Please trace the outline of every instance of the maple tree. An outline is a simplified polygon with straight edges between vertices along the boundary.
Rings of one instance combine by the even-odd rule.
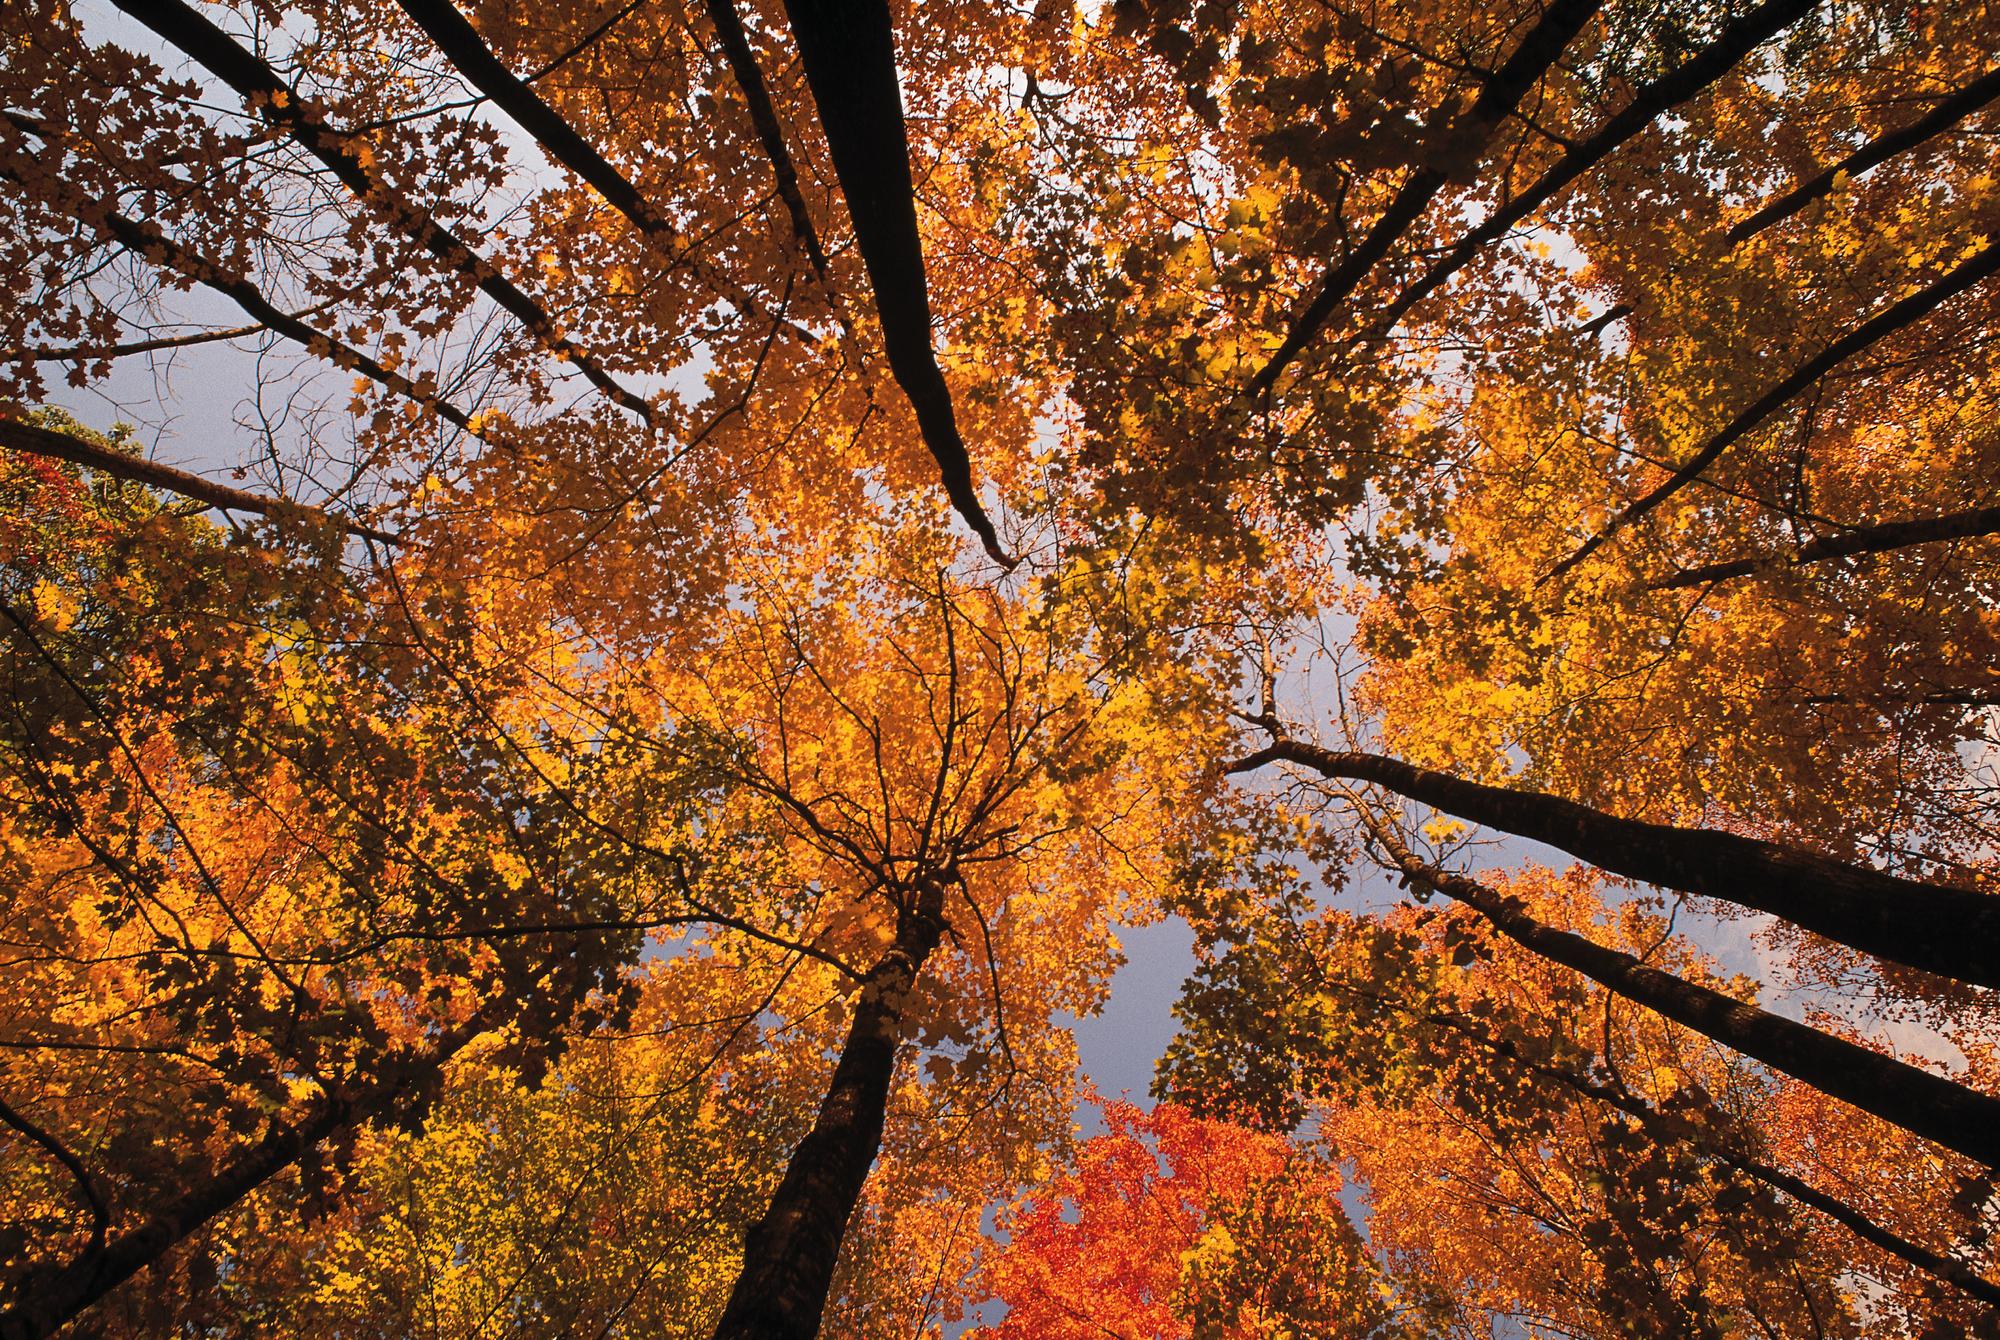
[[[45,1335],[75,1319],[104,1333],[919,1335],[997,1296],[996,1334],[1491,1335],[1502,1318],[1546,1334],[1987,1334],[1996,1297],[1995,641],[1994,18],[1983,6],[1824,2],[1124,0],[1108,5],[681,0],[19,0],[0,27],[0,844],[11,894],[0,917],[0,1335]],[[1077,1142],[1078,1060],[1065,1020],[1103,1002],[1122,926],[1172,912],[1203,936],[1155,1110],[1107,1107],[1108,1134]],[[180,469],[53,409],[198,349],[238,376],[245,436]],[[1757,938],[1768,983],[1730,977],[1673,929],[1681,909]],[[1480,833],[1551,846],[1585,867],[1471,872]],[[1437,906],[1351,906],[1372,866]]]

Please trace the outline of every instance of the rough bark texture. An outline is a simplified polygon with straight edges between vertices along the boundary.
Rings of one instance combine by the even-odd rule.
[[[914,408],[923,439],[939,465],[950,501],[996,562],[1013,566],[978,498],[968,453],[957,425],[950,392],[933,353],[927,280],[919,234],[889,9],[885,0],[787,0],[786,10],[870,280],[890,369]]]
[[[1231,766],[1236,773],[1281,760],[1309,767],[1329,777],[1372,783],[1461,819],[1556,847],[1611,873],[1690,893],[1720,898],[1779,917],[1879,958],[1976,984],[2000,988],[2000,897],[1897,877],[1783,845],[1711,830],[1682,828],[1620,818],[1560,797],[1475,783],[1377,755],[1334,751],[1296,741],[1281,740]]]
[[[843,1237],[881,1143],[888,1094],[900,1048],[903,1017],[922,966],[939,941],[942,927],[932,914],[909,918],[894,944],[867,975],[856,1003],[854,1020],[812,1129],[796,1148],[765,1215],[747,1231],[741,1272],[715,1333],[716,1340],[808,1340],[817,1335]]]
[[[1586,975],[1614,993],[1863,1110],[1988,1166],[2000,1166],[2000,1100],[1851,1042],[1821,1032],[1642,963],[1637,958],[1535,920],[1519,902],[1468,877],[1431,866],[1416,858],[1389,827],[1364,814],[1364,820],[1406,876],[1475,909],[1503,934],[1541,956]]]

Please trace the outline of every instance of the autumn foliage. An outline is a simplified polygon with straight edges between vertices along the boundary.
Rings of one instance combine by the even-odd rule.
[[[1037,0],[14,0],[0,32],[0,1335],[912,1337],[1779,1337],[2000,1336],[2000,717],[2000,172],[2000,16],[1980,2],[1519,0]],[[1150,1107],[1095,1099],[1071,1029],[1112,991],[1123,929],[1177,916],[1197,942]]]

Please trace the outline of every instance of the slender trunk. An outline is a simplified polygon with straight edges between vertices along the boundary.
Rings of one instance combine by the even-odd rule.
[[[717,1340],[811,1340],[817,1333],[845,1232],[881,1143],[888,1098],[911,994],[926,960],[939,942],[943,924],[932,909],[908,917],[893,946],[865,977],[847,1038],[812,1129],[797,1147],[763,1217],[746,1232],[742,1269],[714,1334]]]
[[[683,267],[720,292],[738,310],[760,320],[772,321],[801,343],[816,347],[816,337],[778,313],[771,312],[731,277],[693,253],[679,251],[671,222],[661,215],[619,169],[607,160],[524,80],[511,73],[451,0],[397,0],[402,9],[429,36],[460,74],[528,133],[554,159],[591,186],[632,223],[667,262],[669,270]]]
[[[2000,69],[1992,70],[1940,101],[1930,113],[1903,127],[1880,136],[1850,153],[1840,162],[1804,182],[1731,228],[1726,238],[1734,245],[1780,222],[1831,191],[1838,177],[1857,175],[1949,129],[2000,96]]]
[[[1687,569],[1644,584],[1642,590],[1670,590],[1701,586],[1763,571],[1772,571],[1838,557],[1887,552],[1923,544],[2000,533],[2000,507],[1985,507],[1925,518],[1917,518],[1859,527],[1845,533],[1815,538],[1788,555],[1738,558]]]
[[[2000,1099],[1972,1090],[1933,1073],[1768,1012],[1647,965],[1636,958],[1533,919],[1518,901],[1469,878],[1425,863],[1415,857],[1392,829],[1364,809],[1363,820],[1405,875],[1475,909],[1500,932],[1543,957],[1584,974],[1616,994],[1872,1114],[1988,1166],[2000,1166]]]
[[[707,9],[735,81],[743,95],[754,128],[771,168],[777,189],[791,221],[794,237],[805,253],[829,301],[838,305],[828,261],[800,187],[796,170],[784,138],[783,129],[733,0],[707,0]]]
[[[785,0],[786,11],[872,288],[890,370],[915,411],[921,436],[937,462],[951,504],[996,562],[1011,569],[1017,561],[1006,552],[978,497],[971,462],[957,423],[950,392],[933,350],[928,286],[916,210],[888,0]]]
[[[2000,1286],[1965,1264],[1917,1244],[1874,1221],[1857,1208],[1790,1173],[1722,1145],[1697,1144],[1700,1152],[1839,1222],[1862,1239],[1922,1271],[1991,1306],[2000,1307]],[[1660,1112],[1625,1089],[1597,1082],[1566,1068],[1528,1060],[1512,1042],[1491,1036],[1482,1029],[1455,1016],[1431,1015],[1429,1019],[1464,1035],[1531,1072],[1634,1117],[1655,1139],[1672,1138],[1659,1136]]]
[[[1240,773],[1279,759],[1311,768],[1326,776],[1373,783],[1466,821],[1551,845],[1612,873],[1685,892],[1719,898],[1794,922],[1816,933],[1882,959],[1975,984],[2000,988],[2000,897],[1904,879],[1783,845],[1711,830],[1682,828],[1620,818],[1557,796],[1475,783],[1377,755],[1335,751],[1283,738],[1230,767]]]
[[[150,1267],[193,1234],[342,1129],[419,1103],[441,1080],[443,1066],[470,1040],[492,1026],[501,1002],[497,1000],[448,1034],[431,1058],[401,1067],[396,1078],[372,1085],[356,1098],[329,1097],[315,1112],[294,1124],[273,1126],[262,1139],[192,1189],[154,1208],[139,1227],[84,1251],[70,1263],[29,1284],[18,1303],[0,1315],[0,1340],[38,1340],[57,1331],[140,1271]]]
[[[284,130],[359,199],[405,237],[431,254],[445,269],[469,280],[520,323],[548,350],[571,365],[603,394],[650,426],[656,423],[651,403],[622,384],[565,334],[560,323],[484,256],[419,205],[389,190],[380,173],[358,151],[359,140],[327,124],[320,109],[283,81],[276,72],[183,0],[112,0],[121,11],[146,26],[234,90],[268,124]]]

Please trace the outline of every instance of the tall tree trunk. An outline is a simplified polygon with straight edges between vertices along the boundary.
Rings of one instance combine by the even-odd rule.
[[[2000,1100],[1877,1052],[1776,1015],[1642,963],[1639,959],[1535,920],[1519,902],[1468,877],[1427,864],[1414,856],[1392,827],[1358,804],[1364,822],[1406,876],[1475,909],[1503,934],[1544,957],[1584,974],[1618,995],[1829,1094],[1987,1166],[2000,1166]]]
[[[1965,1263],[1927,1249],[1871,1219],[1859,1209],[1792,1174],[1725,1145],[1696,1142],[1698,1151],[1835,1220],[1869,1243],[1992,1307],[2000,1308],[2000,1285],[1980,1275]],[[1426,1019],[1457,1032],[1532,1073],[1634,1117],[1656,1141],[1679,1138],[1661,1133],[1662,1117],[1658,1110],[1626,1089],[1596,1081],[1570,1068],[1529,1060],[1512,1041],[1495,1037],[1477,1024],[1455,1015],[1429,1014]]]
[[[27,1285],[19,1302],[0,1315],[0,1340],[39,1340],[56,1332],[140,1271],[147,1269],[204,1226],[344,1128],[399,1111],[424,1100],[441,1080],[443,1067],[466,1043],[493,1026],[503,1001],[497,999],[444,1037],[431,1057],[399,1067],[399,1074],[368,1086],[356,1097],[331,1096],[309,1115],[292,1124],[275,1126],[258,1142],[196,1186],[153,1208],[139,1227],[83,1251],[70,1263]]]
[[[1986,507],[1927,517],[1875,524],[1811,540],[1789,554],[1725,560],[1688,569],[1642,584],[1641,590],[1665,590],[1697,587],[1763,571],[1780,570],[1836,557],[1887,552],[1942,541],[2000,533],[2000,507]]]
[[[786,11],[869,278],[890,370],[915,410],[921,436],[937,462],[952,505],[996,562],[1011,569],[1017,561],[1006,552],[978,497],[970,458],[958,427],[950,391],[934,354],[927,278],[917,217],[888,0],[785,0]]]
[[[2000,989],[2000,897],[1904,879],[1783,845],[1712,830],[1681,828],[1620,818],[1557,796],[1475,783],[1378,755],[1335,751],[1282,738],[1229,768],[1241,773],[1274,761],[1294,762],[1331,777],[1373,783],[1464,820],[1554,846],[1610,872],[1685,892],[1714,897],[1780,917],[1856,949],[1902,965]]]
[[[905,920],[892,947],[864,978],[851,1027],[813,1127],[798,1145],[763,1217],[746,1232],[742,1269],[715,1332],[716,1340],[808,1340],[817,1335],[845,1231],[881,1145],[889,1090],[899,1052],[903,1022],[917,979],[943,931],[933,900]]]

